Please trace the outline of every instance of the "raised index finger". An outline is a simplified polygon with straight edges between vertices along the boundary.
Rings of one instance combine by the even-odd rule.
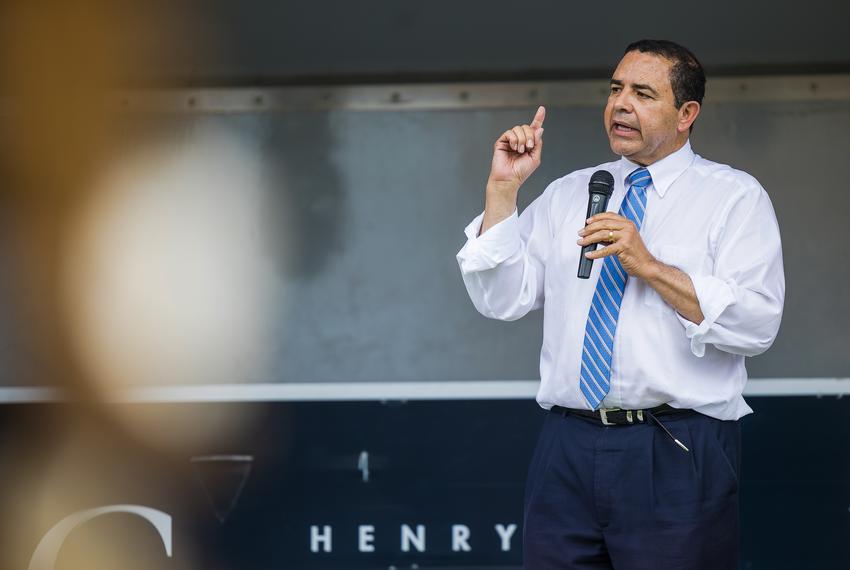
[[[540,106],[537,111],[535,115],[533,120],[530,125],[534,130],[541,127],[544,121],[546,112],[544,106]]]

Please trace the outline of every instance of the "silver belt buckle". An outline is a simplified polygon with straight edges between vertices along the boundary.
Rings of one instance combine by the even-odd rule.
[[[601,408],[597,411],[599,411],[602,423],[607,426],[618,425],[607,421],[607,412],[620,411],[620,408]]]

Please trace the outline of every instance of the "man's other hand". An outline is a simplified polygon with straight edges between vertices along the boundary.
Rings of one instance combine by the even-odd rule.
[[[646,247],[634,223],[627,218],[612,212],[603,212],[588,219],[585,227],[578,231],[579,238],[577,243],[582,246],[594,243],[605,243],[605,247],[588,253],[586,258],[597,259],[616,254],[622,266],[631,277],[643,277],[656,260]]]
[[[488,181],[488,189],[498,190],[503,189],[514,193],[522,183],[534,172],[541,162],[543,143],[543,124],[545,117],[545,107],[540,105],[530,125],[526,124],[515,126],[502,134],[495,143],[490,175]]]

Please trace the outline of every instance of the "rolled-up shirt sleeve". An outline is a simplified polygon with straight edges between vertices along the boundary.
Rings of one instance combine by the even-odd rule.
[[[542,307],[544,298],[545,260],[551,246],[552,234],[549,219],[549,194],[548,189],[519,215],[515,210],[512,215],[496,224],[479,236],[483,213],[476,217],[465,229],[467,241],[456,256],[467,291],[476,309],[482,314],[490,318],[508,321],[519,319],[530,311]]]
[[[698,357],[704,356],[706,343],[722,351],[747,356],[755,356],[767,350],[773,343],[778,333],[784,305],[785,282],[779,226],[768,194],[756,183],[757,188],[753,188],[731,206],[717,243],[713,274],[690,274],[704,318],[698,325],[676,313],[691,343],[691,351]]]

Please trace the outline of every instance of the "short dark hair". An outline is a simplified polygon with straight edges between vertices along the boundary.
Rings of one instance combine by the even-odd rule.
[[[675,106],[678,110],[685,103],[689,101],[695,101],[701,104],[704,96],[706,79],[703,67],[691,51],[680,45],[668,40],[658,40],[644,39],[630,44],[625,50],[626,54],[633,51],[653,54],[666,58],[673,63],[669,77],[671,86],[675,99]]]

